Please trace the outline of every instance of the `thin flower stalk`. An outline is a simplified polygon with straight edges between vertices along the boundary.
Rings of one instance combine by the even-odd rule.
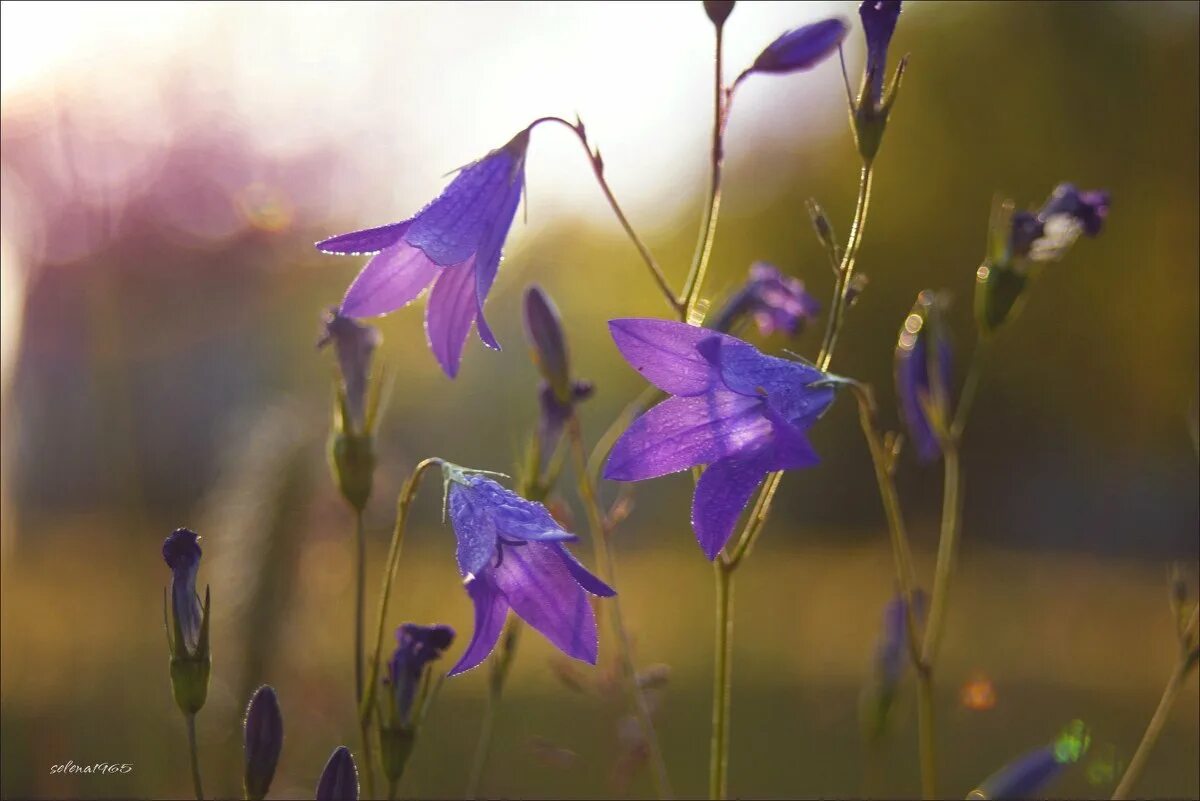
[[[189,755],[194,794],[197,801],[204,801],[204,795],[202,785],[202,781],[199,763],[194,713],[185,715],[189,751]]]

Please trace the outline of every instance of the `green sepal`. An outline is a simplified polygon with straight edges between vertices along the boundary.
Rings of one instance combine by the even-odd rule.
[[[202,620],[195,654],[187,652],[178,618],[175,622],[175,641],[170,662],[170,673],[174,698],[179,708],[185,715],[199,713],[206,701],[211,669],[211,658],[209,633],[210,607],[210,590],[206,588]]]

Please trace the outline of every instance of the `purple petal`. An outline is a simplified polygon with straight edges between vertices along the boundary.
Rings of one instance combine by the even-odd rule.
[[[481,249],[497,217],[508,204],[514,184],[519,188],[528,140],[528,129],[505,145],[463,169],[439,196],[413,218],[405,240],[422,249],[438,265],[449,266],[463,262]]]
[[[546,542],[562,542],[575,541],[577,537],[563,529],[543,504],[525,499],[490,479],[482,476],[473,476],[468,487],[459,485],[455,492],[458,497],[469,497],[472,505],[485,515],[490,529],[503,539]]]
[[[489,575],[514,611],[566,655],[592,664],[596,663],[598,652],[598,636],[593,610],[586,594],[557,552],[564,547],[556,543],[529,542],[520,546],[502,546],[502,558]]]
[[[819,458],[802,428],[786,420],[776,411],[768,407],[764,412],[773,425],[769,470],[780,470],[802,469],[812,467],[819,463]]]
[[[901,4],[900,0],[865,0],[860,4],[859,12],[867,44],[866,80],[868,85],[869,101],[873,106],[878,106],[882,98],[884,73],[886,69],[888,47],[892,37],[900,14]]]
[[[447,675],[454,676],[472,669],[480,664],[491,653],[499,639],[505,623],[509,604],[503,595],[485,579],[476,579],[466,585],[467,591],[474,604],[475,627],[471,641],[463,655]]]
[[[460,574],[469,580],[480,575],[496,554],[496,532],[489,510],[481,497],[473,489],[458,482],[451,482],[447,504],[457,543],[456,554]]]
[[[759,397],[766,395],[771,406],[786,419],[799,425],[810,425],[832,404],[835,394],[831,387],[816,387],[811,385],[826,378],[825,374],[816,368],[803,363],[765,355],[749,344],[732,337],[706,339],[697,348],[719,372],[723,384],[732,391],[748,396]]]
[[[502,205],[496,214],[478,249],[476,263],[477,267],[476,280],[477,297],[481,310],[496,276],[501,259],[504,245],[522,195],[524,176],[522,163],[504,197]]]
[[[438,362],[449,377],[454,378],[458,371],[465,342],[478,313],[474,285],[474,266],[472,257],[466,264],[445,268],[435,283],[428,302],[426,313],[426,330],[428,342]]]
[[[669,398],[635,420],[613,447],[605,467],[604,477],[611,480],[634,481],[652,478],[683,470],[699,464],[710,464],[724,457],[760,448],[771,432],[771,425],[763,413],[763,398],[743,396],[723,389],[702,396]]]
[[[384,314],[397,310],[413,300],[438,276],[442,269],[432,262],[418,249],[403,242],[389,247],[372,258],[354,280],[348,289],[341,306],[341,314],[350,317],[366,317]]]
[[[692,509],[692,526],[702,549],[709,560],[715,559],[730,537],[738,518],[767,471],[763,458],[746,459],[728,458],[713,463],[705,470],[696,486]]]
[[[602,597],[612,597],[616,595],[616,591],[589,571],[564,547],[559,547],[558,552],[574,580],[586,591],[594,595]]]
[[[407,220],[401,222],[373,228],[365,229],[333,237],[316,243],[315,247],[324,253],[347,255],[363,255],[377,253],[399,242],[412,221]]]
[[[810,69],[836,51],[848,30],[846,23],[841,18],[831,18],[786,32],[769,45],[758,57],[748,72],[787,73]]]
[[[680,396],[700,395],[712,387],[718,376],[715,367],[697,351],[696,346],[705,339],[725,336],[713,331],[679,322],[659,319],[626,318],[609,321],[610,334],[625,360],[647,380],[665,392]]]

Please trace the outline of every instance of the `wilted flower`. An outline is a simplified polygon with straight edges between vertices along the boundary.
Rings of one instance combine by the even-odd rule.
[[[930,462],[942,453],[937,427],[949,425],[949,389],[951,378],[951,353],[947,335],[941,321],[940,298],[926,289],[920,293],[900,332],[895,353],[895,383],[901,414],[920,460]],[[940,423],[930,418],[931,413],[940,419]]]
[[[714,560],[729,538],[735,522],[757,486],[768,472],[813,466],[818,461],[805,432],[825,412],[835,396],[825,374],[809,365],[764,355],[738,338],[678,322],[650,319],[620,319],[609,322],[611,333],[625,360],[653,384],[672,396],[635,420],[613,447],[605,467],[605,478],[621,481],[639,481],[707,464],[696,487],[692,509],[692,525],[706,557]]]
[[[449,512],[457,540],[457,562],[475,609],[475,629],[470,644],[449,675],[456,675],[475,667],[487,657],[497,643],[510,608],[566,655],[595,665],[598,652],[597,627],[587,593],[607,597],[616,593],[581,565],[562,544],[578,539],[560,527],[543,505],[522,498],[492,480],[446,464]]]
[[[848,31],[846,23],[841,18],[831,18],[791,30],[781,35],[763,50],[752,65],[739,76],[735,85],[754,73],[783,74],[806,70],[815,66],[837,50]]]
[[[529,129],[525,129],[504,145],[463,169],[438,197],[410,219],[394,224],[345,234],[317,243],[317,248],[326,253],[354,255],[375,254],[348,288],[340,312],[351,317],[377,316],[397,310],[417,298],[428,285],[433,284],[426,312],[426,332],[430,347],[447,376],[456,376],[466,339],[473,323],[483,343],[495,349],[500,348],[483,316],[483,304],[495,278],[502,255],[502,249],[522,193]]]
[[[382,343],[382,336],[376,328],[362,324],[351,318],[343,315],[334,307],[325,312],[323,333],[317,344],[318,348],[333,346],[342,380],[342,391],[344,395],[344,405],[348,418],[342,423],[354,433],[364,433],[367,428],[367,387],[370,374],[372,353]]]
[[[171,620],[167,625],[171,653],[170,670],[174,699],[185,715],[195,714],[202,708],[206,700],[211,664],[208,635],[210,598],[207,592],[202,606],[196,591],[196,578],[202,553],[198,543],[199,535],[188,529],[182,528],[174,531],[166,538],[162,547],[163,558],[172,572],[170,595]]]
[[[248,706],[244,723],[244,789],[246,798],[256,801],[265,797],[270,787],[277,765],[283,742],[283,724],[276,694],[270,685],[262,685],[254,694]]]
[[[968,799],[1015,799],[1042,796],[1048,784],[1059,775],[1065,767],[1078,761],[1086,752],[1090,744],[1090,736],[1082,721],[1073,721],[1053,744],[1032,751],[1015,760],[987,778],[968,795]]]
[[[798,334],[809,320],[814,319],[820,310],[820,303],[805,290],[803,281],[784,274],[771,264],[756,261],[750,268],[747,282],[727,303],[715,319],[713,329],[724,332],[729,332],[744,315],[752,316],[761,334],[767,336],[780,330],[791,336]]]
[[[352,754],[346,746],[339,746],[334,751],[325,765],[317,786],[315,796],[316,801],[357,801],[359,794],[358,772]]]

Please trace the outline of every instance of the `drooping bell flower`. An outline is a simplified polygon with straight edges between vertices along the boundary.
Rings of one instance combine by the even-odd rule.
[[[989,228],[987,254],[976,274],[976,316],[983,335],[990,335],[1016,312],[1035,273],[1034,268],[1041,264],[1061,259],[1081,236],[1095,237],[1101,233],[1109,211],[1110,195],[1106,190],[1079,191],[1072,183],[1060,183],[1039,211],[1013,211],[1012,201],[998,202],[994,207]]]
[[[713,329],[723,332],[731,332],[739,320],[747,316],[753,319],[760,333],[765,337],[779,331],[791,337],[799,334],[807,323],[820,313],[820,303],[805,289],[803,281],[782,273],[779,269],[765,262],[756,262],[750,268],[747,282],[725,305],[714,320]]]
[[[734,83],[735,87],[752,74],[786,74],[811,69],[837,51],[848,31],[846,23],[841,18],[830,18],[785,32],[763,50],[752,65],[741,74]]]
[[[471,641],[449,675],[458,675],[480,664],[493,650],[502,632],[509,608],[568,656],[595,665],[598,653],[597,627],[588,594],[609,598],[616,592],[582,566],[562,544],[578,539],[559,525],[542,504],[526,500],[483,475],[445,464],[449,513],[457,541],[457,562],[475,609],[475,627]]]
[[[650,319],[618,319],[609,322],[612,337],[625,360],[655,386],[672,395],[634,421],[615,444],[604,467],[604,478],[621,481],[641,481],[707,464],[696,487],[691,514],[693,528],[706,557],[714,560],[729,539],[737,519],[757,486],[769,472],[810,467],[819,461],[805,434],[830,405],[835,395],[828,376],[812,366],[762,354],[752,346],[732,336],[678,322]]]
[[[316,244],[323,253],[373,256],[348,289],[341,306],[341,314],[352,317],[368,317],[392,312],[415,300],[431,283],[433,287],[427,304],[425,326],[429,345],[444,372],[452,378],[457,374],[464,345],[473,324],[482,342],[495,350],[500,348],[483,316],[483,306],[498,271],[504,244],[524,187],[524,169],[530,129],[524,129],[503,146],[461,170],[441,194],[416,215],[398,223],[341,235]]]
[[[184,527],[172,532],[165,540],[162,547],[163,558],[172,573],[170,591],[170,622],[166,621],[167,611],[163,609],[171,654],[170,669],[173,693],[178,706],[185,715],[195,714],[202,708],[206,700],[211,664],[209,645],[209,612],[210,598],[207,588],[203,606],[199,599],[196,588],[196,579],[202,553],[198,543],[199,535]]]
[[[933,292],[926,290],[920,293],[899,334],[894,361],[895,385],[901,415],[919,459],[924,462],[932,461],[941,454],[939,426],[944,430],[950,421],[951,350],[941,315],[941,299]]]
[[[1075,720],[1067,727],[1053,744],[1036,749],[1018,758],[987,778],[975,789],[968,794],[967,799],[1015,799],[1043,797],[1049,784],[1063,772],[1066,767],[1078,761],[1086,752],[1090,744],[1090,736],[1082,721]]]
[[[253,695],[246,712],[244,722],[244,796],[251,801],[259,801],[265,797],[271,785],[281,751],[283,740],[283,723],[276,694],[272,687],[263,684]]]
[[[359,796],[358,774],[354,759],[349,749],[344,746],[338,746],[331,755],[325,766],[319,779],[315,794],[316,801],[357,801]]]

